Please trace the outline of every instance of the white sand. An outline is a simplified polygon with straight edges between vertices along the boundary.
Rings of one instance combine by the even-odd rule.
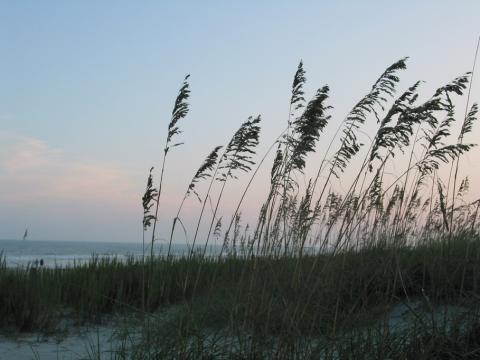
[[[60,360],[67,359],[98,359],[99,348],[102,359],[109,359],[111,350],[115,348],[116,343],[113,333],[113,328],[108,326],[90,326],[88,327],[79,327],[70,329],[68,334],[62,335],[55,335],[47,337],[35,334],[23,335],[14,338],[6,337],[0,334],[0,360],[24,360],[39,359],[43,360],[56,359]]]

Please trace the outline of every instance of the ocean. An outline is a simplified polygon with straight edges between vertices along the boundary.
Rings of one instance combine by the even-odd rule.
[[[32,266],[39,266],[42,259],[45,267],[61,267],[70,266],[87,262],[91,259],[93,255],[103,258],[111,258],[115,257],[121,260],[125,259],[129,256],[142,257],[142,243],[88,242],[90,241],[55,241],[33,240],[0,240],[0,255],[5,261],[7,267]],[[172,244],[172,255],[183,255],[188,253],[188,247],[183,244]],[[169,246],[163,243],[154,246],[154,252],[156,255],[161,254],[166,254]],[[146,245],[146,253],[149,254],[150,248]]]

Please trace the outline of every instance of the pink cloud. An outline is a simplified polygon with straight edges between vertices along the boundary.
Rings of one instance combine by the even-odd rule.
[[[3,146],[0,157],[0,201],[16,202],[31,201],[38,199],[63,200],[72,200],[85,203],[114,203],[117,205],[127,206],[136,205],[138,195],[135,187],[128,174],[124,169],[109,163],[101,163],[90,159],[72,160],[60,149],[52,147],[38,139],[24,137],[14,139]]]

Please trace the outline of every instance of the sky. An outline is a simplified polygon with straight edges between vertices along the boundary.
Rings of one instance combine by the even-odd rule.
[[[313,95],[315,89],[328,84],[331,90],[332,124],[338,124],[388,65],[408,55],[408,69],[401,73],[401,89],[423,79],[422,93],[427,98],[435,89],[472,68],[475,48],[480,31],[480,1],[420,1],[201,1],[0,1],[0,239],[17,239],[28,226],[31,239],[141,242],[141,199],[149,168],[155,166],[157,179],[170,113],[184,75],[191,74],[190,114],[181,123],[182,134],[177,139],[186,143],[169,154],[161,203],[159,237],[164,240],[169,230],[169,225],[192,175],[203,159],[215,145],[222,145],[248,116],[261,114],[263,126],[258,154],[263,154],[285,126],[292,79],[299,61],[303,60],[307,74],[307,95]],[[246,220],[253,220],[267,188],[268,164],[253,185],[242,210]],[[472,199],[480,198],[480,149],[476,148],[461,160],[470,177]],[[234,207],[248,179],[243,176],[231,183],[221,207],[226,213]],[[192,198],[187,202],[183,216],[187,225],[194,225],[200,205]],[[480,73],[472,86],[470,103],[480,101]],[[331,126],[318,146],[323,147],[337,126]],[[480,139],[478,126],[467,140],[474,143]],[[465,109],[466,98],[458,99],[459,117]],[[312,167],[321,159],[320,152],[311,158]]]

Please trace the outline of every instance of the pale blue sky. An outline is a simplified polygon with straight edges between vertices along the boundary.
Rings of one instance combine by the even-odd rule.
[[[146,174],[151,165],[158,166],[173,100],[184,76],[191,73],[191,112],[182,124],[184,145],[172,152],[165,184],[164,206],[176,207],[192,173],[214,145],[223,144],[246,117],[252,114],[263,114],[262,150],[271,143],[285,123],[292,76],[300,59],[304,60],[310,92],[324,84],[330,84],[334,118],[337,122],[366,91],[383,69],[401,57],[410,56],[409,69],[402,74],[402,86],[406,87],[418,79],[426,80],[425,97],[438,86],[471,69],[477,37],[480,33],[480,1],[240,1],[236,2],[218,1],[13,1],[0,0],[0,238],[19,237],[27,224],[34,239],[137,241],[141,235],[139,197],[143,190]],[[479,150],[465,158],[473,178],[480,181]],[[472,101],[480,101],[480,76],[472,89]],[[235,199],[241,186],[233,184],[224,206]],[[245,212],[252,215],[259,199],[249,199]],[[196,215],[197,208],[186,207],[186,217]],[[165,225],[171,220],[171,210],[164,210]],[[261,194],[264,186],[260,181],[252,194]],[[479,197],[478,184],[471,190]],[[472,135],[479,139],[480,131]]]

